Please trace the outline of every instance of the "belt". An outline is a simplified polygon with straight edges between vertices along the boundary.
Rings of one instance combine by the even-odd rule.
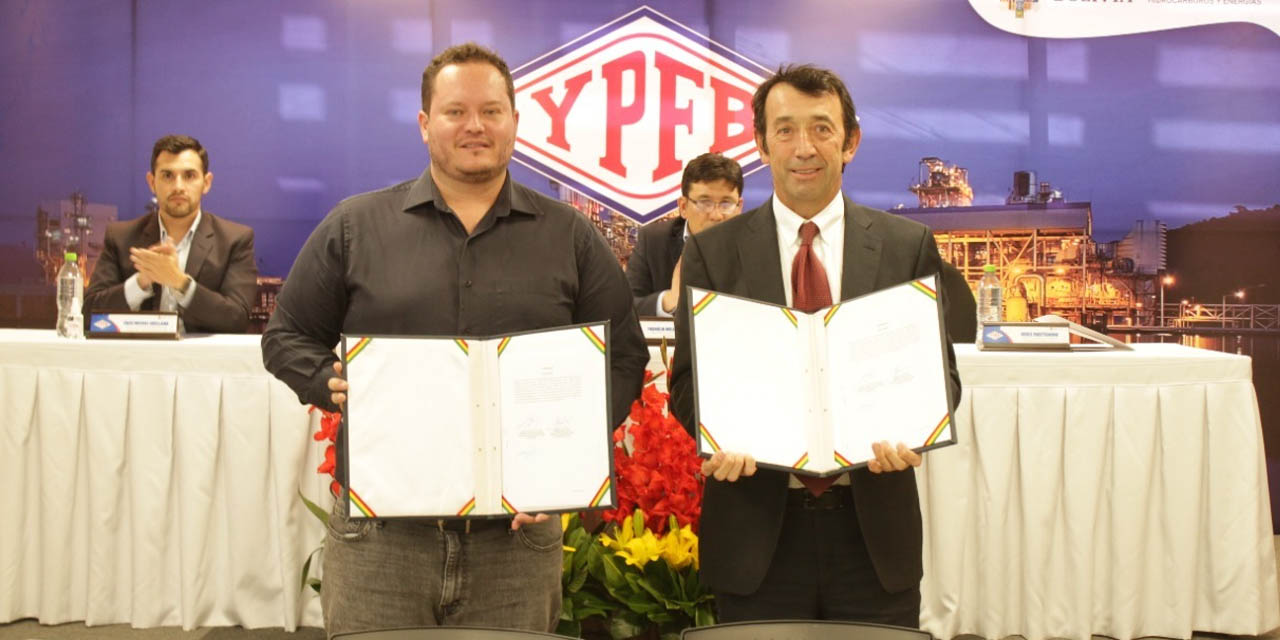
[[[846,486],[834,485],[816,497],[807,489],[788,489],[786,505],[788,509],[817,510],[835,510],[853,506],[854,502],[851,489]]]
[[[447,531],[459,533],[473,533],[500,528],[509,529],[511,525],[511,520],[504,518],[497,518],[493,519],[435,519],[435,526],[441,531]]]

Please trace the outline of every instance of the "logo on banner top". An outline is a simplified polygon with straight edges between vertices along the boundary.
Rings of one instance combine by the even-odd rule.
[[[1024,36],[1047,38],[1089,38],[1141,33],[1201,25],[1235,22],[1252,22],[1280,34],[1280,0],[969,0],[970,5],[986,22],[1002,30]]]
[[[772,71],[648,7],[642,7],[513,70],[516,107],[520,114],[514,159],[536,171],[583,193],[642,225],[675,209],[684,162],[708,151],[719,152],[738,161],[746,174],[762,167],[754,142],[751,103],[752,92]]]

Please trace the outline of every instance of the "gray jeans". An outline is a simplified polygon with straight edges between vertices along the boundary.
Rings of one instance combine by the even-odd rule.
[[[471,532],[442,530],[436,521],[388,521],[348,520],[340,500],[330,517],[324,552],[321,599],[327,634],[401,627],[460,625],[554,631],[561,611],[562,534],[559,517],[509,532],[510,520],[474,522]]]

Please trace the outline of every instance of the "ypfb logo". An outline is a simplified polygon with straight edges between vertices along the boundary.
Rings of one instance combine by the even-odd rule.
[[[673,210],[679,191],[684,162],[708,151],[720,152],[740,162],[746,174],[762,167],[754,142],[751,103],[752,92],[771,72],[735,52],[649,8],[641,7],[514,70],[515,98],[520,120],[514,158],[519,162],[594,199],[642,224]]]

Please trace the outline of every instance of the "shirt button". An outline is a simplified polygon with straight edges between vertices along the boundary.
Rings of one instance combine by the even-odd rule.
[[[470,288],[472,285],[472,281],[470,280],[466,280],[464,284],[465,287]]]

